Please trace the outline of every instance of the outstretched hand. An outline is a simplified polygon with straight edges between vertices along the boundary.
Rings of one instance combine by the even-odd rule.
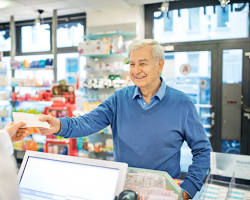
[[[61,124],[60,120],[54,117],[47,115],[45,115],[41,114],[39,120],[43,122],[47,122],[50,126],[50,129],[44,128],[38,128],[40,133],[40,134],[45,135],[55,134],[59,132],[61,128]]]

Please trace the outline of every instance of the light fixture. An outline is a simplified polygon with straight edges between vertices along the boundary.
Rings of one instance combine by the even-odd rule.
[[[163,3],[162,3],[160,8],[159,9],[161,12],[168,13],[170,4],[170,2],[177,1],[179,0],[164,0]]]
[[[230,0],[219,0],[222,8],[224,8],[229,2],[230,4]]]
[[[8,7],[10,4],[10,2],[6,0],[0,0],[0,9],[2,9]]]
[[[36,25],[34,26],[38,26],[36,27],[40,26],[41,22],[42,24],[42,15],[44,11],[45,10],[39,9],[36,11],[38,12],[38,16],[35,20],[34,24]]]
[[[162,3],[160,8],[159,8],[161,12],[168,13],[169,9],[169,1],[166,1]]]

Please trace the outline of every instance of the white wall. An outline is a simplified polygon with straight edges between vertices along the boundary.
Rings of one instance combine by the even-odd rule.
[[[122,24],[130,24],[135,23],[136,25],[136,31],[135,29],[138,38],[144,38],[144,10],[143,6],[131,6],[128,8],[118,8],[114,9],[114,8],[107,9],[100,11],[91,11],[87,12],[87,32],[89,35],[89,31],[92,27],[107,26],[112,26],[117,24],[121,25]]]

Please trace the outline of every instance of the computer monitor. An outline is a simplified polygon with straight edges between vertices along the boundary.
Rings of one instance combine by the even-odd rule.
[[[77,157],[30,151],[26,151],[25,155],[18,174],[19,186],[21,196],[21,200],[28,200],[33,199],[46,200],[50,199],[57,200],[61,199],[74,200],[114,200],[123,189],[127,174],[128,165],[124,163]]]

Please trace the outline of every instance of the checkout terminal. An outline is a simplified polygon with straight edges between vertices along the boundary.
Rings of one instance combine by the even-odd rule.
[[[114,200],[123,190],[125,184],[127,173],[128,165],[124,163],[92,159],[68,156],[46,153],[30,151],[26,151],[23,161],[18,174],[19,187],[21,198],[21,200],[30,200],[34,199],[39,200],[60,200],[64,199],[71,200]]]

